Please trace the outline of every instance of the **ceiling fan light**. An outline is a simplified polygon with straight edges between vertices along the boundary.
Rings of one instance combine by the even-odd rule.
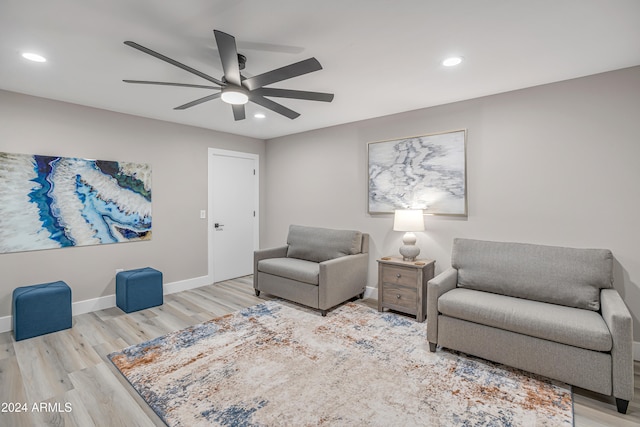
[[[242,105],[248,103],[248,95],[247,91],[243,88],[239,87],[231,86],[222,89],[221,99],[225,102],[229,104],[236,105]]]

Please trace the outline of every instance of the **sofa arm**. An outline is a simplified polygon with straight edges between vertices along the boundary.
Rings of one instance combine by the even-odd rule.
[[[359,294],[364,293],[368,277],[368,253],[349,255],[322,262],[319,265],[319,309],[326,310],[339,304]]]
[[[456,288],[458,279],[458,270],[453,268],[449,268],[432,279],[427,283],[427,339],[430,344],[431,351],[435,351],[435,346],[437,345],[438,327],[438,300],[440,296],[449,291]]]
[[[288,244],[284,246],[276,247],[272,248],[262,249],[254,251],[254,271],[253,278],[254,288],[258,290],[258,282],[257,284],[258,276],[258,262],[263,259],[276,258],[281,258],[286,257],[288,248]]]
[[[600,295],[601,307],[601,311],[603,318],[611,333],[613,344],[611,353],[612,359],[612,380],[613,388],[612,393],[615,398],[631,401],[634,395],[634,376],[632,343],[633,341],[632,318],[628,309],[619,294],[615,289],[602,289]]]

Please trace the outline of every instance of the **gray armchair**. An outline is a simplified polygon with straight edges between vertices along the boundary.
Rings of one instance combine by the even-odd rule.
[[[286,245],[273,248],[259,250],[254,252],[254,286],[257,297],[263,292],[321,310],[324,317],[329,309],[354,297],[363,297],[367,281],[369,236],[358,231],[340,230],[291,225],[289,231]]]

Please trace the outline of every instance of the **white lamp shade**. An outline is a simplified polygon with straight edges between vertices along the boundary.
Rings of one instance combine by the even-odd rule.
[[[393,231],[425,231],[424,223],[423,210],[419,209],[410,209],[406,210],[395,210]]]

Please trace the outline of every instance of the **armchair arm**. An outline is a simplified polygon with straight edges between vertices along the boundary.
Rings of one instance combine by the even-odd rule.
[[[360,253],[362,254],[348,255],[319,263],[319,309],[326,310],[364,292],[367,283],[368,273],[368,253]]]
[[[613,388],[612,393],[615,398],[631,401],[634,395],[634,375],[632,347],[633,338],[632,323],[632,318],[629,311],[621,297],[615,289],[602,289],[600,295],[601,307],[601,311],[603,318],[611,333],[613,344],[611,353],[612,359],[612,380]]]
[[[457,269],[449,268],[437,276],[427,282],[427,339],[433,352],[438,340],[438,300],[440,296],[449,291],[456,288],[458,279],[458,273]]]
[[[263,259],[274,258],[279,258],[286,257],[288,248],[288,244],[284,246],[276,247],[272,248],[262,249],[254,251],[254,271],[253,278],[254,288],[258,290],[258,285],[257,281],[258,275],[258,262]]]

